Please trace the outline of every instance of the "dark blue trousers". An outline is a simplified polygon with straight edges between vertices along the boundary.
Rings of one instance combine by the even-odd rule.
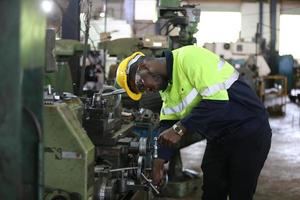
[[[203,159],[202,165],[201,167],[203,171],[203,193],[202,200],[227,200],[228,195],[230,200],[252,200],[255,192],[259,175],[269,152],[271,141],[272,133],[268,122],[256,128],[253,128],[258,125],[254,122],[250,122],[244,126],[236,133],[225,138],[212,142],[208,142]]]

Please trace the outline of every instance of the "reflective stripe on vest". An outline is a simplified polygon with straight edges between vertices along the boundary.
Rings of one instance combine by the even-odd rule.
[[[231,85],[238,79],[239,75],[240,74],[236,71],[234,71],[234,72],[231,76],[230,78],[223,82],[222,83],[218,83],[207,88],[201,92],[201,95],[204,96],[210,96],[222,90],[226,90],[226,89],[230,88]]]
[[[198,92],[194,87],[189,94],[185,97],[183,101],[182,101],[177,105],[173,107],[167,108],[162,108],[162,112],[164,115],[168,115],[181,112],[196,98],[199,93]],[[211,86],[205,89],[201,94],[203,96],[209,96],[214,94],[222,90],[226,90],[227,89],[238,79],[239,75],[240,74],[236,71],[234,71],[234,72],[229,79],[228,79],[222,83],[219,83]]]
[[[169,108],[162,108],[162,113],[166,115],[182,112],[197,96],[199,94],[197,90],[194,87],[189,94],[177,105],[173,107]]]
[[[225,63],[225,60],[221,58],[220,57],[220,61],[218,63],[218,70],[220,71],[223,67]]]

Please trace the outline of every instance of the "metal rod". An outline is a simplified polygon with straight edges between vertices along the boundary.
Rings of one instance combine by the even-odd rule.
[[[259,31],[260,37],[263,37],[263,25],[262,27],[263,23],[263,0],[260,0],[259,3]]]
[[[118,89],[111,92],[103,93],[100,95],[104,97],[105,96],[117,95],[125,93],[125,90],[123,89]]]
[[[154,147],[153,152],[153,158],[156,159],[158,158],[158,141],[157,143],[158,139],[157,137],[154,137],[154,140],[153,138],[154,142],[153,149]]]
[[[135,170],[139,167],[124,167],[126,168],[121,168],[111,169],[110,172],[115,172],[124,171],[131,170]]]
[[[85,30],[84,47],[83,62],[81,70],[80,83],[80,90],[79,88],[80,94],[82,94],[82,90],[84,82],[85,75],[86,61],[87,56],[88,52],[88,44],[89,34],[90,22],[92,6],[92,1],[90,0],[88,0],[88,7],[86,17]]]
[[[107,0],[105,0],[104,9],[105,16],[104,17],[104,32],[107,32]]]
[[[277,0],[270,0],[270,30],[271,34],[270,43],[270,52],[271,50],[270,64],[272,73],[277,73],[278,71],[277,67],[276,48],[276,39],[277,21],[276,17],[277,15]]]
[[[155,186],[152,184],[152,180],[147,178],[143,173],[141,173],[142,177],[147,181],[152,189],[158,194],[160,194],[160,193],[156,187],[157,186]]]
[[[106,80],[106,59],[107,53],[106,46],[103,50],[103,66],[104,80]],[[106,0],[105,0],[104,11],[105,14],[104,19],[104,31],[106,35],[107,32],[107,5],[108,1]]]

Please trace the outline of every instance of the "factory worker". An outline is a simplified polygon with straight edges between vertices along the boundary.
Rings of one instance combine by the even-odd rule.
[[[175,146],[186,138],[191,137],[196,134],[205,138],[207,143],[201,167],[203,172],[202,199],[207,200],[224,200],[228,198],[232,200],[248,200],[253,199],[259,175],[269,152],[271,142],[272,132],[269,124],[267,111],[254,92],[243,80],[233,66],[217,55],[204,48],[191,45],[179,48],[172,51],[165,51],[162,56],[157,58],[146,56],[140,52],[136,52],[122,61],[118,66],[116,79],[119,85],[124,88],[130,98],[134,100],[139,100],[145,91],[159,91],[163,102],[160,114],[159,158],[154,161],[153,170],[153,180],[156,185],[160,186],[164,175],[164,164],[172,158]]]

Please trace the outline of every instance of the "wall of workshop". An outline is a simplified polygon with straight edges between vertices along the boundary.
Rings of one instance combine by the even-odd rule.
[[[259,21],[259,4],[258,2],[252,3],[245,2],[243,3],[239,2],[221,3],[222,2],[215,3],[211,2],[213,3],[203,2],[205,3],[200,3],[201,12],[202,11],[208,11],[231,12],[241,12],[241,28],[240,37],[246,41],[253,41],[255,36],[257,24]],[[263,36],[267,41],[268,43],[270,40],[270,13],[269,4],[265,3],[263,5]],[[280,6],[278,3],[277,10],[278,10],[277,15],[277,27],[279,27],[279,16]],[[200,22],[201,20],[201,15],[200,17]]]
[[[257,24],[259,21],[259,3],[242,3],[241,5],[242,23],[241,38],[245,39],[247,41],[254,41],[255,34],[257,29]],[[270,41],[270,36],[271,32],[270,27],[270,5],[264,2],[263,7],[263,26],[262,24],[263,32],[263,38],[265,38],[267,43]],[[278,3],[277,8],[277,13],[276,18],[277,20],[276,29],[279,30],[280,5]],[[278,30],[277,33],[277,41],[279,41],[278,40],[279,32]],[[277,43],[276,45],[276,49],[278,49],[278,42]]]
[[[133,4],[134,0],[125,0],[117,2],[114,0],[112,1],[108,1],[108,11],[109,17],[107,20],[107,31],[112,33],[112,39],[115,39],[123,37],[133,37],[131,36],[141,37],[147,34],[150,35],[155,33],[155,26],[152,20],[138,20],[133,22],[132,16],[134,15],[134,8]],[[255,36],[257,24],[259,21],[259,2],[231,2],[223,3],[219,2],[215,3],[211,2],[200,2],[199,5],[202,11],[216,11],[241,12],[241,28],[240,37],[246,41],[253,41]],[[284,2],[284,4],[278,4],[277,9],[277,49],[279,46],[279,25],[280,13],[285,14],[300,14],[300,7],[299,3],[288,3]],[[104,31],[104,18],[99,18],[99,19],[91,21],[91,28],[90,37],[94,42],[96,47],[100,39],[99,33]],[[270,5],[267,3],[263,3],[263,37],[267,40],[267,44],[270,40]],[[131,24],[134,23],[131,28]]]
[[[254,39],[257,27],[257,23],[259,22],[259,2],[243,2],[222,3],[204,2],[199,4],[202,11],[204,11],[241,12],[241,28],[240,37],[246,41],[253,41]],[[287,50],[287,46],[291,45],[296,46],[300,46],[299,39],[298,41],[299,30],[296,28],[298,23],[288,22],[284,22],[289,24],[280,24],[280,15],[300,15],[300,2],[294,1],[278,1],[281,3],[277,5],[277,14],[276,37],[277,41],[276,46],[277,50],[283,54],[289,54],[289,52],[295,52],[295,50]],[[269,3],[263,3],[263,37],[266,39],[267,45],[270,41],[270,35],[271,31],[270,24],[270,7]],[[285,48],[283,50],[283,43]],[[296,27],[290,27],[291,25]],[[292,40],[286,40],[292,38]]]
[[[131,37],[132,33],[132,29],[130,25],[124,20],[118,19],[116,19],[112,17],[108,17],[107,20],[107,25],[105,29],[105,22],[104,18],[102,18],[95,20],[91,20],[90,23],[90,39],[94,41],[95,45],[100,42],[100,33],[104,32],[106,28],[106,32],[110,32],[111,34],[112,39],[115,39],[127,37]],[[81,22],[81,26],[83,30],[85,29],[85,25]]]
[[[108,8],[108,12],[110,17],[108,21],[107,31],[112,31],[117,30],[117,32],[113,32],[112,35],[113,38],[125,37],[130,37],[133,35],[140,37],[146,34],[155,34],[155,27],[152,21],[148,20],[136,20],[131,31],[130,25],[132,22],[129,16],[134,14],[132,13],[135,6],[132,6],[133,0],[125,0],[118,3],[114,1],[109,1]],[[233,2],[223,3],[219,2],[215,3],[211,2],[204,2],[199,4],[202,11],[220,11],[241,12],[241,32],[240,34],[241,38],[247,41],[252,41],[255,36],[257,23],[259,22],[259,3],[257,2],[252,3],[248,2],[240,3],[242,2]],[[285,14],[300,14],[300,10],[299,3],[286,3],[277,5],[277,29],[279,30],[279,22],[280,13]],[[264,3],[263,10],[263,36],[269,43],[270,37],[270,7],[268,3]],[[94,38],[99,41],[99,33],[104,31],[104,23],[103,19],[99,19],[92,22],[91,33],[91,38]],[[277,30],[277,38],[279,38],[279,32]],[[125,7],[126,4],[126,9],[121,10]],[[120,19],[123,18],[124,20]],[[278,49],[278,42],[277,47]]]
[[[300,33],[299,23],[300,13],[300,2],[287,2],[283,4],[282,4],[280,13],[284,15],[280,20],[286,23],[282,23],[279,28],[280,28],[279,44],[279,53],[282,54],[292,54],[294,58],[298,60],[298,63],[300,63],[300,51],[299,53],[300,39],[299,37]]]
[[[246,41],[253,41],[255,36],[257,24],[259,21],[259,2],[248,3],[250,2],[228,2],[224,3],[220,2],[200,2],[198,5],[203,13],[203,11],[236,12],[241,12],[241,28],[240,37]],[[134,25],[133,32],[136,36],[140,37],[146,34],[155,34],[155,27],[152,21],[141,21],[137,20]],[[268,3],[263,3],[263,36],[269,43],[270,39],[270,7]],[[280,6],[278,3],[277,10],[277,30],[279,26]],[[197,34],[194,36],[197,37]],[[201,22],[201,15],[200,20]],[[276,33],[279,34],[279,32]],[[278,43],[277,46],[278,49]]]
[[[133,0],[126,0],[122,1],[112,0],[107,2],[107,8],[106,6],[107,13],[107,19],[106,24],[104,18],[99,16],[104,10],[103,0],[101,4],[95,0],[93,3],[93,17],[90,21],[90,32],[89,30],[90,38],[89,43],[93,46],[93,41],[95,46],[100,42],[100,33],[105,32],[110,32],[112,39],[116,39],[126,37],[131,37],[132,33],[132,29],[130,24],[132,20],[129,16],[132,16],[133,8],[132,6]],[[83,40],[84,34],[85,26],[83,14],[81,14],[81,37]],[[124,5],[128,5],[127,6],[125,10]]]

